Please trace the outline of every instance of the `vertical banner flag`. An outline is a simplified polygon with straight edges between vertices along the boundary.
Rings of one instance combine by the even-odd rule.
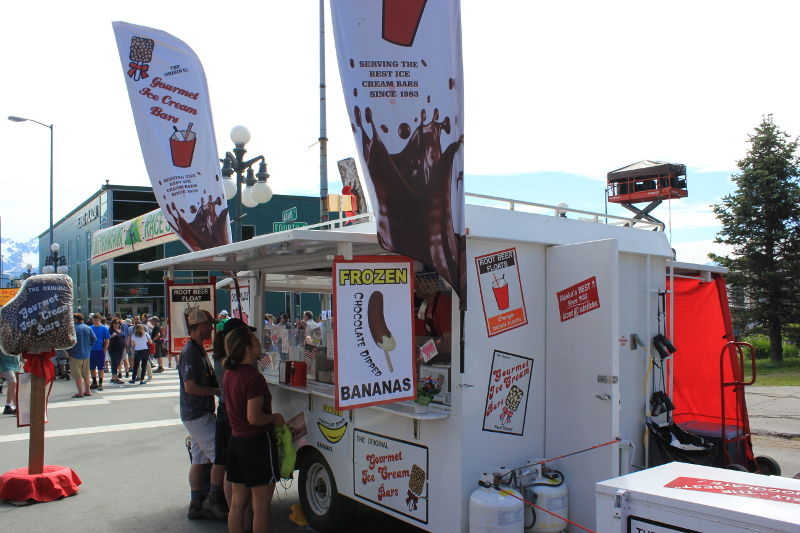
[[[231,237],[227,203],[219,174],[220,168],[207,83],[200,60],[188,45],[166,32],[123,22],[112,22],[140,143],[147,170],[158,203],[175,232],[191,251],[196,251],[230,243]]]
[[[457,292],[464,310],[466,303],[463,156],[463,75],[459,0],[388,0],[367,2],[360,0],[330,0],[338,62],[347,106],[362,166],[377,219],[379,242],[384,249],[416,259],[437,271]]]
[[[341,410],[413,399],[416,397],[416,379],[415,348],[412,323],[413,305],[413,263],[409,258],[389,256],[359,256],[350,261],[337,258],[333,264],[333,298],[335,322],[335,403],[337,410]]]

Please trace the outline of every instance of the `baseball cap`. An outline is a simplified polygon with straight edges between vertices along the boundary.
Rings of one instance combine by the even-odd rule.
[[[195,308],[189,316],[188,321],[189,325],[195,325],[207,322],[209,322],[213,325],[219,323],[210,313],[199,308]]]
[[[248,325],[242,320],[238,318],[232,318],[225,322],[222,331],[223,335],[226,335],[232,331],[241,327],[246,327],[255,333],[256,328]]]
[[[227,310],[223,310],[219,313],[224,316],[228,316],[228,312]]]

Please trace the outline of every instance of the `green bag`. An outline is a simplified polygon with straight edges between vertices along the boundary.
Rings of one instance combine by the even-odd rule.
[[[288,425],[274,426],[274,431],[277,442],[279,466],[280,470],[280,475],[282,479],[293,479],[293,473],[295,469],[296,456],[296,452],[292,443],[292,439],[291,432]]]

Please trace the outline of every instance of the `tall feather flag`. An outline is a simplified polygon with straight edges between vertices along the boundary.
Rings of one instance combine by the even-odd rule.
[[[384,249],[416,259],[433,269],[448,281],[460,298],[462,310],[466,305],[463,156],[463,75],[459,0],[389,0],[367,2],[360,0],[330,0],[338,62],[346,100],[362,168],[366,176],[371,200],[376,212],[379,242]]]

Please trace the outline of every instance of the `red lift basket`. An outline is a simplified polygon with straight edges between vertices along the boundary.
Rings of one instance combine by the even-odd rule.
[[[656,161],[644,160],[610,172],[607,175],[608,201],[621,204],[629,204],[658,201],[681,198],[688,196],[685,165]]]

